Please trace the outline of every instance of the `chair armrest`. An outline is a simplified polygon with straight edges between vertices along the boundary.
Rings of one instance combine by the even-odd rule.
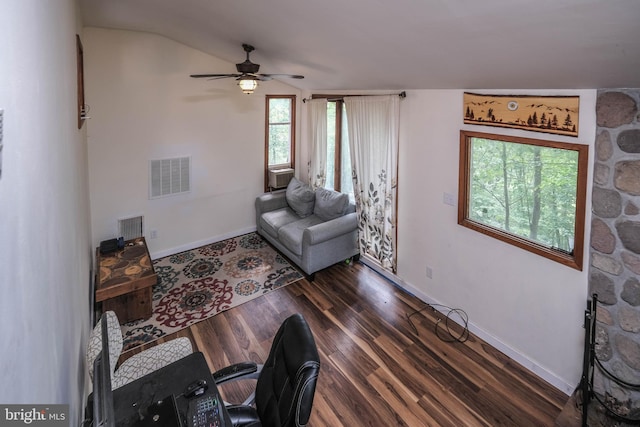
[[[245,427],[261,427],[262,425],[257,412],[256,409],[250,406],[238,405],[228,405],[226,409],[232,422],[233,427],[237,425]]]
[[[334,238],[351,232],[357,229],[357,217],[356,213],[350,213],[340,217],[309,227],[303,231],[303,244],[312,245],[324,242]]]
[[[286,199],[286,192],[279,192],[277,193],[266,193],[256,198],[255,205],[256,213],[258,217],[263,213],[283,208],[288,206]]]
[[[222,384],[226,382],[241,379],[250,379],[258,376],[261,370],[262,364],[260,366],[253,362],[242,362],[244,363],[239,363],[228,366],[217,371],[212,374],[216,384]]]

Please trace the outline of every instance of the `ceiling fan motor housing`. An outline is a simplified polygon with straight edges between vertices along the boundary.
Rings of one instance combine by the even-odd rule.
[[[248,59],[243,62],[238,64],[236,64],[237,71],[240,73],[247,74],[254,74],[258,72],[261,65],[253,63]]]

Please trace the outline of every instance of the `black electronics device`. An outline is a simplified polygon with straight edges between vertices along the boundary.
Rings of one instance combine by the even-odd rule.
[[[187,425],[190,427],[221,427],[225,425],[220,406],[220,400],[215,396],[209,395],[205,395],[190,401],[187,416]]]
[[[190,398],[195,397],[202,395],[206,391],[208,387],[207,383],[204,379],[200,379],[188,385],[183,393],[186,398]]]
[[[115,239],[111,239],[105,240],[100,242],[100,253],[105,254],[113,252],[124,247],[124,241],[123,237]]]

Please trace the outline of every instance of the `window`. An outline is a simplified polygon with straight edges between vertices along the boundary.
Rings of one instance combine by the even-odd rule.
[[[266,95],[266,120],[265,167],[264,186],[266,191],[268,187],[268,170],[287,168],[295,168],[294,162],[295,156],[295,109],[296,95]]]
[[[327,100],[327,166],[325,188],[348,194],[351,201],[354,201],[351,160],[348,133],[348,129],[345,104],[342,98],[331,94],[331,98]],[[329,95],[314,95],[313,98],[329,98]]]
[[[458,217],[459,224],[582,271],[584,239],[584,221],[587,175],[588,146],[584,145],[465,131],[461,131],[460,142],[459,198]]]

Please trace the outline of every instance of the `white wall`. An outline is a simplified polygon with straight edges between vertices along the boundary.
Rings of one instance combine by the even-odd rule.
[[[458,194],[459,131],[463,129],[566,141],[594,146],[596,90],[566,91],[473,91],[479,93],[562,95],[580,95],[579,137],[575,138],[463,124],[463,91],[459,90],[409,91],[407,97],[401,104],[401,124],[399,198],[398,274],[410,290],[425,299],[464,309],[468,313],[472,330],[568,394],[572,392],[580,378],[583,334],[582,323],[587,294],[587,267],[581,272],[457,225],[457,207],[443,204],[443,193]],[[590,203],[593,148],[590,152],[587,207]],[[432,280],[426,277],[427,265],[433,270]],[[585,251],[589,246],[589,230],[587,225]],[[590,209],[587,209],[586,224],[590,224]],[[585,266],[590,259],[585,255]]]
[[[152,257],[168,254],[255,229],[254,199],[263,189],[265,94],[300,94],[298,90],[277,81],[262,82],[253,95],[243,95],[232,78],[212,81],[189,78],[190,74],[213,72],[235,72],[234,65],[160,36],[147,33],[91,28],[85,28],[86,99],[91,108],[88,129],[90,184],[94,245],[104,239],[117,237],[117,219],[134,215],[144,215],[146,234]],[[192,156],[192,191],[188,194],[152,200],[148,197],[148,161],[177,156]],[[150,230],[157,230],[157,239],[150,239]]]
[[[572,393],[580,378],[584,330],[582,325],[588,290],[587,282],[590,212],[587,208],[584,267],[583,271],[578,271],[457,225],[457,207],[443,204],[443,193],[458,194],[459,131],[463,129],[492,133],[551,139],[590,145],[587,197],[587,206],[591,206],[593,147],[595,139],[595,112],[596,90],[474,90],[475,93],[544,95],[580,95],[579,138],[492,127],[465,125],[463,121],[463,90],[408,90],[406,98],[401,101],[399,170],[398,239],[398,273],[387,276],[423,300],[465,310],[469,314],[470,330],[567,394]],[[375,94],[386,93],[380,91],[341,92],[341,94]],[[307,130],[306,110],[303,106],[303,136]],[[305,165],[309,151],[304,145],[301,151]],[[426,267],[432,268],[432,279],[427,278]]]
[[[0,401],[4,404],[70,404],[70,425],[76,425],[84,406],[85,376],[84,354],[89,327],[89,293],[91,258],[85,132],[77,129],[76,102],[76,31],[80,28],[75,0],[48,2],[36,0],[11,0],[4,3],[0,19],[0,108],[4,110],[2,173],[0,180],[0,315]]]

